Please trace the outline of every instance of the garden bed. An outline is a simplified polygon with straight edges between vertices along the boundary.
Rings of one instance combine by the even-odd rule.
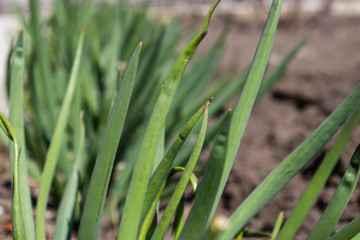
[[[281,21],[277,32],[270,62],[270,68],[279,62],[284,55],[304,37],[309,41],[291,64],[283,77],[267,95],[260,101],[254,109],[241,144],[239,152],[217,213],[229,216],[245,198],[266,176],[273,169],[297,146],[329,115],[349,92],[358,80],[360,75],[360,52],[358,48],[360,40],[360,18],[347,18],[323,16],[319,18],[293,21]],[[270,231],[279,212],[283,210],[286,218],[298,199],[323,156],[324,150],[274,198],[249,224],[249,229]],[[223,66],[232,66],[238,71],[247,67],[250,63],[263,27],[261,20],[254,22],[234,22],[228,40],[228,47]],[[352,154],[360,140],[359,134],[354,134],[325,189],[306,220],[296,239],[304,239],[315,224],[330,200],[343,174]],[[0,146],[0,239],[7,239],[8,234],[4,229],[10,218],[10,176],[6,149]],[[339,228],[360,214],[360,191],[356,189],[352,198],[337,226]],[[220,33],[225,20],[220,18],[214,18],[210,25],[209,34],[200,47],[198,54],[207,50],[212,44]],[[184,27],[194,26],[194,22],[198,23],[199,29],[203,19],[190,18],[184,21]],[[113,232],[108,232],[104,240],[110,238]],[[354,133],[359,133],[359,126]]]

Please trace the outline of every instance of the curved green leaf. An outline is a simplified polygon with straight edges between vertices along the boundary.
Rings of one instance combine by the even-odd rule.
[[[225,169],[219,187],[221,192],[223,191],[229,174],[237,153],[247,123],[258,93],[268,61],[274,39],[280,13],[282,2],[282,0],[274,0],[272,3],[268,18],[254,57],[253,61],[250,68],[244,88],[234,112],[231,122],[225,158]],[[232,224],[218,235],[218,239],[231,239],[238,231],[245,226]]]
[[[164,236],[172,218],[177,208],[185,190],[201,152],[203,145],[205,137],[206,130],[208,119],[208,112],[207,107],[209,103],[206,106],[206,108],[199,135],[192,154],[185,168],[185,170],[179,181],[171,198],[167,206],[151,239],[154,240],[161,240]]]
[[[97,239],[101,221],[103,209],[115,158],[119,143],[125,120],[136,76],[142,43],[140,43],[133,53],[125,72],[121,82],[121,86],[109,116],[106,128],[90,181],[89,188],[86,197],[78,235],[78,239],[90,240],[91,239]]]
[[[19,167],[20,175],[19,175],[21,198],[20,198],[26,236],[28,240],[35,239],[34,224],[29,186],[28,181],[28,175],[25,143],[24,116],[24,64],[24,51],[23,32],[21,29],[13,53],[13,60],[11,69],[10,86],[10,110],[9,119],[17,135],[18,141],[21,146],[21,153],[19,157]],[[10,158],[13,164],[15,161],[13,151],[11,151]]]
[[[21,202],[20,189],[20,172],[19,167],[20,147],[15,133],[11,125],[4,115],[0,111],[0,127],[4,132],[13,142],[14,160],[13,164],[12,179],[12,204],[11,208],[12,214],[12,227],[14,238],[16,240],[21,240],[26,239],[24,224],[23,217]]]
[[[225,154],[227,138],[228,137],[231,118],[231,110],[229,110],[222,121],[214,142],[203,177],[196,194],[194,202],[183,229],[179,237],[179,240],[184,239],[198,239],[203,233],[213,217],[222,193],[222,189],[219,188],[220,180],[224,171],[224,163],[223,158]]]
[[[327,239],[331,240],[336,240],[351,239],[356,235],[359,233],[360,225],[360,216],[359,216],[353,220],[344,227],[337,231]]]
[[[61,109],[52,139],[46,157],[45,165],[42,174],[37,204],[36,213],[36,240],[45,240],[45,214],[47,203],[47,201],[50,189],[61,147],[62,140],[64,133],[65,128],[67,124],[70,113],[70,109],[76,88],[78,80],[78,73],[82,51],[84,39],[84,29],[80,35],[76,55],[74,62],[72,71],[68,87]]]
[[[149,181],[149,185],[147,189],[143,206],[143,210],[141,220],[147,215],[150,208],[153,204],[156,196],[160,196],[159,193],[165,185],[167,177],[170,173],[175,158],[181,147],[195,125],[203,114],[206,108],[206,103],[200,108],[188,122],[180,133],[178,137],[171,147],[168,151],[166,155],[161,162]]]
[[[350,240],[359,240],[360,238],[360,232],[355,235],[357,236],[355,236]]]
[[[175,173],[180,172],[184,172],[186,168],[180,167],[175,167],[170,170],[170,171],[160,187],[160,188],[154,197],[154,199],[151,206],[147,212],[146,210],[146,215],[141,227],[141,229],[139,233],[138,240],[142,240],[149,235],[148,231],[153,224],[152,223],[154,217],[156,216],[155,213],[156,206],[157,206],[161,197],[162,192],[165,187],[165,186],[168,181]],[[190,178],[190,182],[193,188],[194,192],[196,191],[197,187],[198,180],[195,174],[191,174]],[[181,205],[180,207],[178,206],[177,210],[181,216],[181,209],[180,211]],[[177,228],[175,229],[180,231],[179,228],[182,228],[181,227],[179,222]],[[179,218],[183,218],[182,217],[178,215]]]
[[[174,236],[174,240],[177,240],[182,230],[184,224],[185,212],[184,214],[185,203],[185,199],[186,198],[182,197],[179,204],[178,205],[175,213],[173,225],[172,229]]]
[[[353,155],[346,171],[341,181],[330,202],[325,211],[315,226],[310,234],[307,239],[310,240],[324,240],[328,238],[341,216],[351,197],[357,183],[359,177],[360,171],[360,146],[359,144]]]
[[[341,131],[330,150],[324,159],[299,200],[295,207],[286,221],[278,236],[277,240],[282,240],[293,239],[294,237],[317,198],[321,191],[324,187],[327,180],[331,174],[341,154],[352,134],[360,118],[360,106],[358,106],[354,112],[344,125]]]
[[[78,189],[83,169],[82,170],[83,153],[84,149],[83,149],[85,138],[85,129],[83,119],[83,111],[80,116],[80,130],[78,140],[79,140],[77,152],[75,161],[72,168],[71,172],[67,180],[67,182],[62,199],[61,200],[56,221],[55,230],[53,237],[54,240],[69,239],[71,235],[73,219],[75,211],[75,206],[78,199]]]
[[[144,239],[151,222],[150,222],[153,217],[155,212],[155,208],[157,204],[160,199],[162,192],[168,179],[174,174],[179,171],[183,171],[183,167],[177,167],[171,168],[174,162],[174,160],[181,147],[195,125],[203,114],[205,110],[208,103],[205,103],[194,115],[188,122],[184,128],[180,133],[179,136],[168,151],[164,158],[162,160],[149,181],[149,185],[146,193],[144,202],[142,215],[141,219],[142,223],[138,239]],[[192,184],[195,192],[197,182],[197,178],[193,175],[189,178]]]
[[[274,226],[273,230],[271,235],[272,235],[271,239],[276,239],[277,236],[281,228],[283,221],[284,212],[283,214],[282,210],[279,214]]]
[[[203,27],[203,31],[192,40],[179,57],[176,62],[168,77],[165,81],[163,85],[148,124],[136,164],[134,170],[130,185],[125,204],[124,211],[118,237],[119,240],[132,240],[136,238],[137,234],[147,187],[151,170],[152,162],[155,153],[156,147],[161,131],[164,126],[167,115],[178,85],[181,78],[189,61],[193,55],[198,45],[207,33],[207,29],[210,18],[215,8],[221,0],[217,0],[210,10],[207,16]]]
[[[246,199],[238,208],[229,220],[227,227],[222,233],[221,237],[228,239],[236,233],[236,229],[244,227],[249,220],[279,191],[287,184],[290,180],[313,156],[320,151],[320,150],[335,133],[353,110],[360,102],[360,81],[347,97],[323,123],[306,139],[268,175],[265,179]]]

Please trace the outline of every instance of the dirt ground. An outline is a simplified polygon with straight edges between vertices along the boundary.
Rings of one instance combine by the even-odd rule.
[[[315,19],[307,18],[296,21],[281,21],[276,37],[269,66],[270,68],[280,61],[283,56],[305,36],[308,40],[307,44],[292,63],[282,78],[275,86],[255,107],[249,121],[241,146],[222,199],[218,213],[229,216],[246,197],[266,176],[273,169],[315,129],[346,96],[359,79],[360,73],[360,18],[322,16]],[[270,231],[279,212],[283,210],[286,218],[309,181],[325,151],[311,162],[278,194],[256,216],[249,224],[248,229]],[[228,38],[228,47],[223,66],[232,66],[238,70],[245,69],[250,63],[260,36],[263,24],[262,20],[250,22],[235,20]],[[331,198],[346,168],[352,154],[360,140],[360,130],[358,126],[355,132],[331,178],[300,231],[295,239],[304,239],[318,220]],[[7,155],[4,148],[0,146],[0,239],[6,239],[5,228],[10,218],[10,192]],[[338,224],[337,229],[343,226],[360,214],[360,191],[358,187]],[[208,35],[198,52],[206,51],[220,33],[225,21],[220,16],[211,22]],[[184,27],[193,26],[194,22],[200,24],[200,20],[191,18],[184,21]],[[325,150],[329,149],[328,145]]]
[[[350,91],[359,79],[360,73],[360,18],[347,18],[323,16],[317,18],[305,18],[294,22],[286,20],[280,22],[269,65],[271,69],[287,52],[303,38],[307,37],[307,44],[299,53],[282,78],[274,87],[254,108],[223,196],[218,213],[229,216],[254,188],[331,113]],[[329,145],[312,161],[278,194],[256,216],[248,225],[249,229],[271,231],[276,218],[280,211],[284,211],[285,218],[288,216],[316,169]],[[260,37],[262,26],[262,22],[246,23],[235,21],[228,39],[228,48],[224,63],[234,65],[238,69],[243,69],[250,63]],[[338,185],[355,148],[360,142],[360,127],[358,126],[343,154],[340,161],[328,183],[295,239],[305,239],[325,209]],[[340,228],[360,214],[360,190],[356,188],[354,195],[335,229]],[[223,21],[212,21],[209,33],[215,35],[220,33]],[[209,44],[214,37],[210,37]]]

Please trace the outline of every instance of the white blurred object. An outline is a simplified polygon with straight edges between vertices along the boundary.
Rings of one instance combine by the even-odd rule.
[[[7,115],[8,115],[8,105],[6,91],[5,82],[6,70],[6,66],[7,56],[9,51],[10,45],[14,40],[15,42],[16,35],[20,28],[16,18],[14,15],[6,14],[1,14],[0,17],[0,111]]]
[[[3,215],[4,215],[5,211],[4,207],[0,205],[0,216]]]

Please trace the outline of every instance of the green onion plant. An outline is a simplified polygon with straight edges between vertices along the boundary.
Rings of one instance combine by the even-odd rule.
[[[265,178],[228,219],[220,220],[215,214],[253,107],[280,77],[305,41],[298,43],[272,72],[265,74],[281,11],[282,0],[273,0],[263,32],[250,67],[245,72],[233,74],[218,71],[225,48],[225,41],[228,29],[223,32],[209,52],[189,63],[202,40],[206,37],[211,17],[220,0],[216,1],[208,12],[201,30],[187,45],[181,53],[177,51],[181,34],[178,18],[166,24],[149,15],[147,6],[130,6],[122,1],[95,3],[89,0],[75,1],[54,0],[53,12],[48,20],[41,19],[38,0],[30,0],[30,16],[19,14],[24,26],[8,56],[7,85],[10,104],[9,119],[0,112],[1,141],[9,148],[12,184],[12,219],[14,239],[42,240],[48,238],[45,215],[50,196],[53,204],[58,208],[54,233],[50,233],[53,240],[70,239],[74,234],[81,240],[98,239],[102,217],[107,216],[118,231],[117,240],[140,239],[159,240],[171,235],[175,240],[212,239],[223,240],[250,237],[273,239],[293,239],[325,184],[360,118],[360,82],[356,85],[340,105],[293,151]],[[316,155],[342,126],[334,143],[288,218],[280,213],[271,233],[262,232],[246,229],[248,222]],[[360,148],[358,146],[328,207],[309,235],[308,239],[351,239],[359,233],[359,218],[355,219],[339,231],[332,233],[355,188],[359,175]],[[28,173],[38,182],[39,190],[33,218]],[[190,182],[195,194],[189,213],[185,215],[184,192]],[[204,166],[197,163],[202,150],[211,145],[211,152]],[[234,108],[223,111],[223,105],[242,92]],[[182,175],[173,185],[170,180],[176,172]],[[163,211],[159,206],[164,198],[169,198]],[[213,124],[207,124],[211,117]]]

